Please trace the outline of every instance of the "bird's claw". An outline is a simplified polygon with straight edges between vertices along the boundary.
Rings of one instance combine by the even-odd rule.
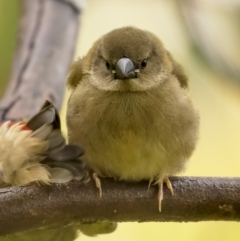
[[[170,191],[173,197],[174,193],[174,192],[171,182],[168,177],[165,177],[164,179],[158,182],[158,188],[159,186],[158,195],[159,211],[160,213],[161,211],[161,205],[163,198],[163,182],[166,183],[167,187]]]
[[[174,192],[171,182],[168,177],[166,177],[162,180],[166,183],[168,189],[169,189],[173,197],[174,193]]]
[[[97,173],[93,173],[92,176],[95,182],[96,186],[99,190],[100,199],[102,196],[102,194],[101,181],[98,176]]]

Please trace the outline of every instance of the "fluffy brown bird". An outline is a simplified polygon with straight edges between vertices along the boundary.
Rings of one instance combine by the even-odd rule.
[[[188,80],[182,67],[174,60],[169,52],[164,47],[161,41],[152,33],[132,27],[125,27],[111,31],[96,41],[85,57],[76,61],[72,66],[68,79],[68,83],[73,90],[68,103],[67,117],[68,135],[69,143],[82,146],[86,152],[83,159],[96,174],[102,177],[112,177],[118,180],[135,181],[146,179],[159,185],[159,209],[161,212],[162,190],[163,182],[166,182],[173,194],[172,188],[168,177],[183,171],[187,160],[195,148],[198,135],[199,123],[199,117],[187,92]]]

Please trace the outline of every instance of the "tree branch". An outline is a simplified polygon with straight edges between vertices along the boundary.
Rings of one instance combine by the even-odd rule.
[[[23,118],[29,118],[40,109],[41,106],[46,99],[50,100],[59,109],[62,102],[65,86],[65,81],[68,69],[73,57],[74,49],[78,31],[80,6],[81,0],[24,0],[20,22],[18,37],[18,45],[9,86],[0,104],[0,121],[9,120],[20,120]]]
[[[99,193],[93,181],[87,184],[83,184],[79,182],[71,182],[67,184],[48,186],[40,186],[34,185],[26,187],[13,187],[0,189],[0,235],[11,234],[16,232],[45,227],[61,227],[65,225],[99,221],[107,219],[113,221],[121,222],[136,221],[140,222],[155,221],[161,221],[188,222],[222,220],[231,221],[240,221],[240,178],[212,178],[190,177],[172,177],[171,180],[175,193],[172,197],[168,189],[164,186],[164,199],[162,203],[162,213],[158,212],[157,190],[157,186],[153,186],[147,191],[148,182],[142,182],[129,184],[125,182],[116,182],[111,179],[102,179],[103,197],[99,198]]]

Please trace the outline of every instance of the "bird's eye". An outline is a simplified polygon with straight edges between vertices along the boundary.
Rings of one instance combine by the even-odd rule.
[[[110,65],[108,61],[106,61],[106,67],[109,71],[110,69]]]
[[[147,60],[145,59],[143,59],[141,63],[141,67],[144,68],[147,66]]]
[[[141,66],[143,68],[145,68],[147,65],[147,60],[145,58],[143,61],[142,59]]]

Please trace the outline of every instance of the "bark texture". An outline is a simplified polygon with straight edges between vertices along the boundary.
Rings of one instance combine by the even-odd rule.
[[[157,186],[153,186],[147,191],[148,182],[144,182],[134,183],[116,182],[112,179],[102,179],[103,197],[99,198],[99,193],[93,181],[86,184],[78,182],[71,182],[67,184],[48,186],[41,186],[33,185],[26,187],[13,187],[0,189],[0,235],[11,234],[16,232],[39,228],[55,228],[70,224],[89,223],[104,220],[123,222],[133,221],[142,222],[152,221],[185,222],[210,221],[240,221],[240,178],[172,177],[171,180],[176,195],[171,196],[170,192],[164,185],[164,199],[162,203],[162,212],[158,212]]]

